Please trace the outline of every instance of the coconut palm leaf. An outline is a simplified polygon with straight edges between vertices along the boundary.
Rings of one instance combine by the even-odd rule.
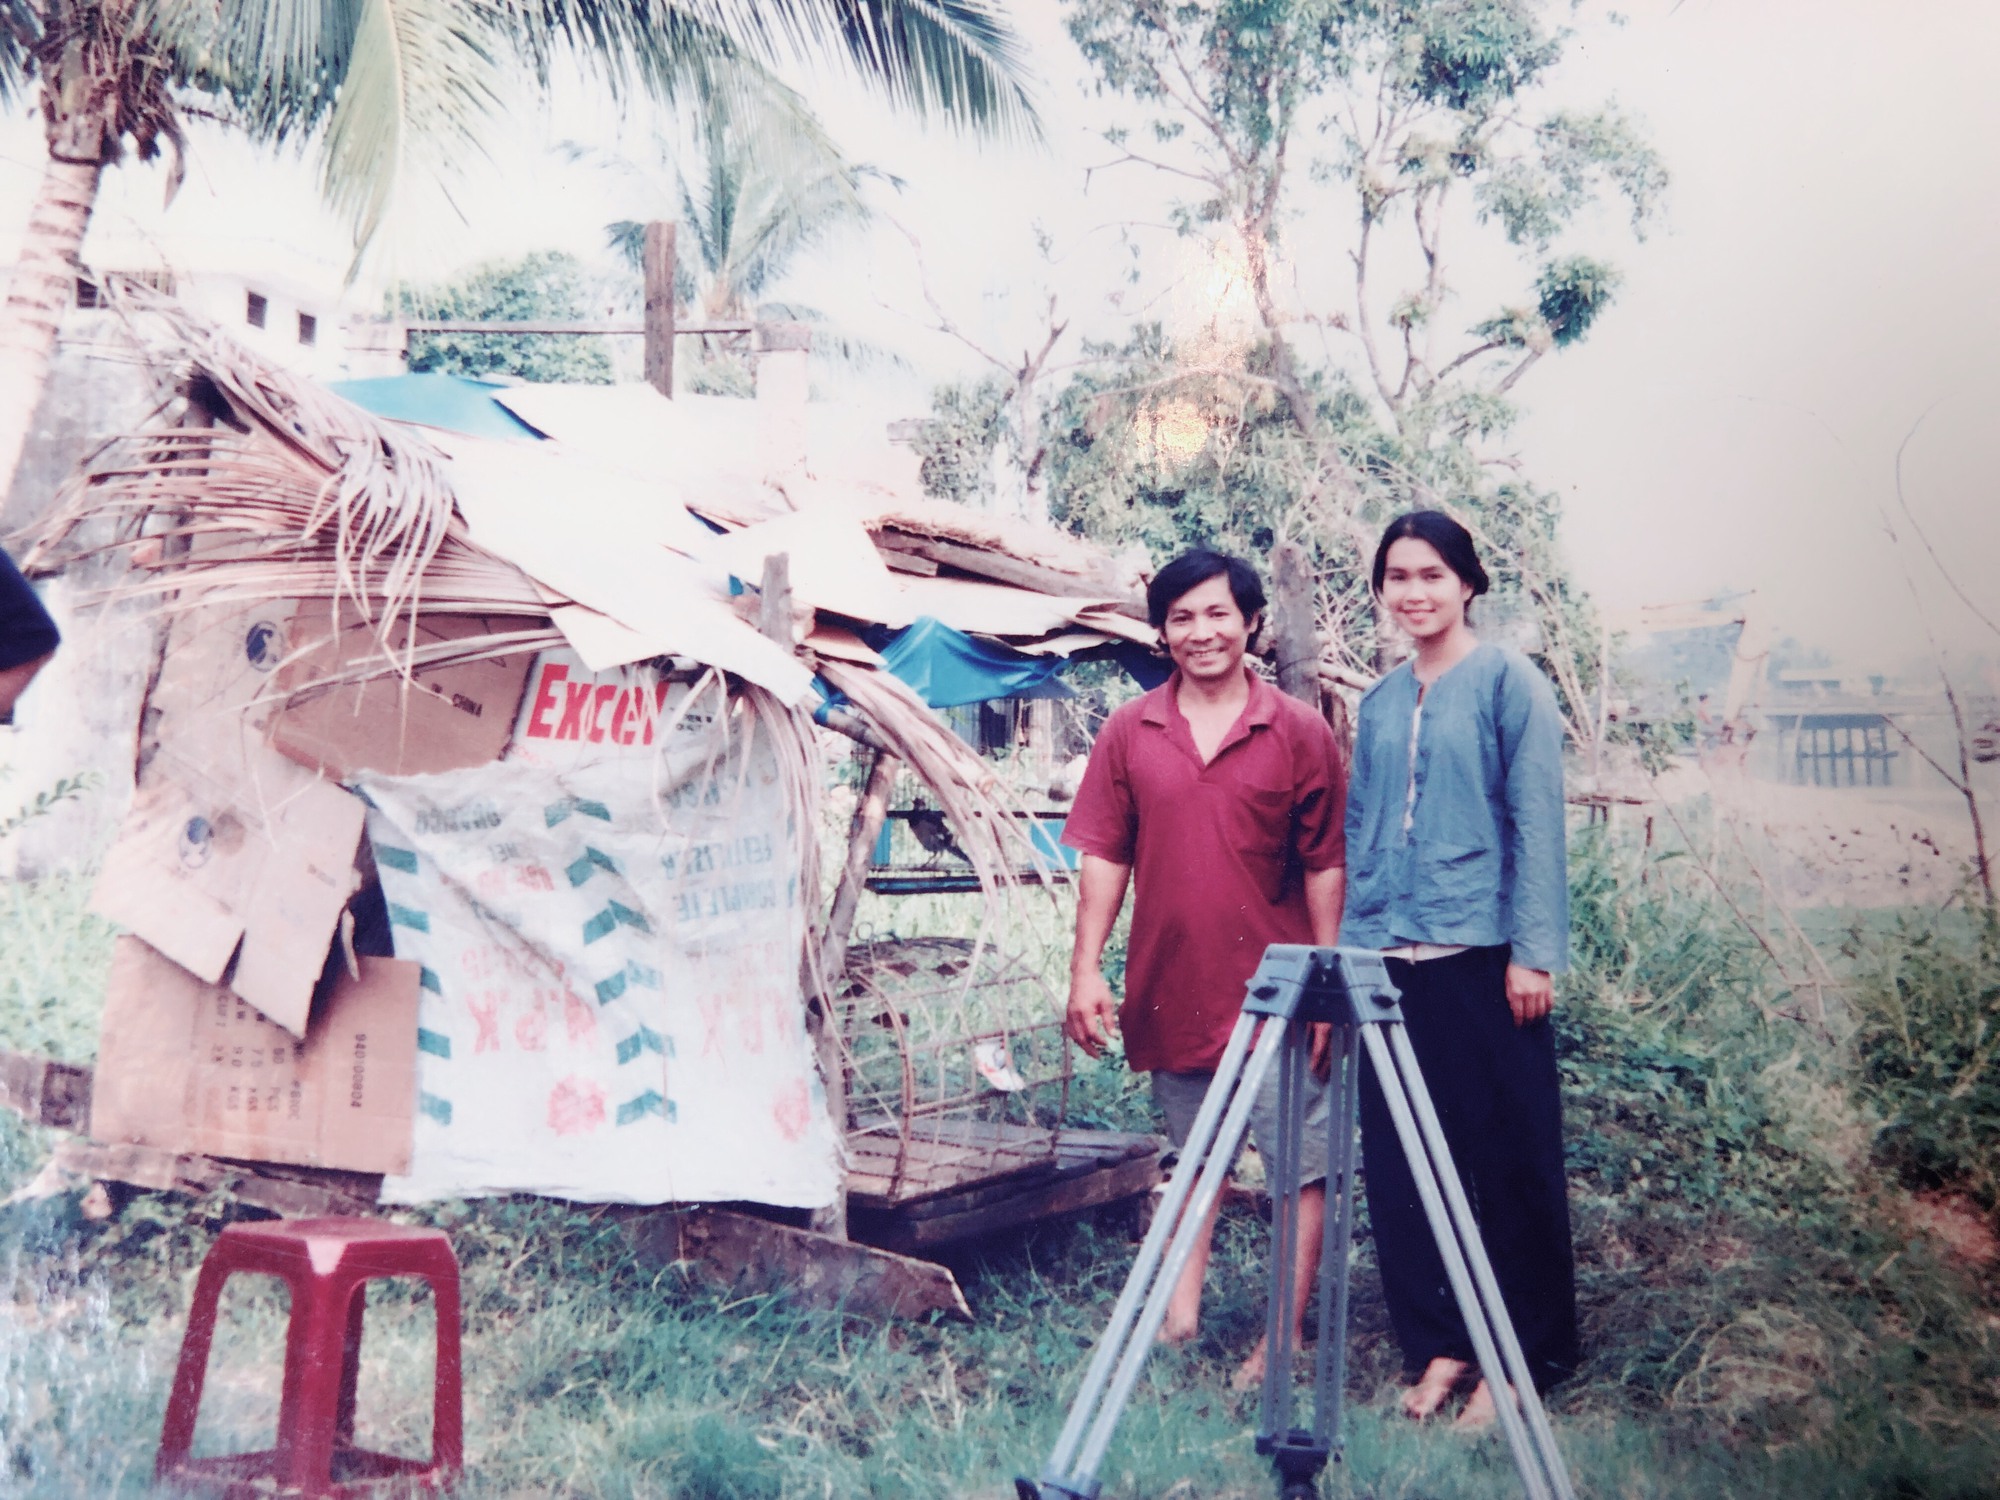
[[[772,65],[832,57],[844,59],[857,74],[900,104],[961,126],[1020,136],[1036,136],[1040,126],[1025,87],[1025,51],[991,0],[510,0],[510,31],[531,49],[531,59],[544,73],[561,51],[596,62],[613,81],[635,77],[656,91],[682,91],[696,81],[701,60],[738,55]],[[729,52],[718,51],[715,38],[727,38]]]
[[[367,245],[379,227],[398,184],[415,164],[453,169],[478,151],[478,127],[500,98],[499,38],[479,9],[458,0],[362,0],[352,57],[325,125],[321,187],[331,207],[354,222],[357,244]]]

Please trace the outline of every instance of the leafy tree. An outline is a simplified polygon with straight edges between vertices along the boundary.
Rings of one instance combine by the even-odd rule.
[[[679,219],[694,301],[702,317],[718,320],[745,319],[802,254],[840,230],[866,225],[872,215],[861,194],[866,178],[895,181],[871,167],[850,163],[800,97],[772,79],[760,86],[711,99],[686,122],[689,142],[683,147],[664,135],[654,146],[666,171],[640,170],[641,186],[657,211],[646,216]],[[643,242],[644,222],[624,219],[606,227],[609,244],[638,266]]]
[[[544,89],[559,66],[579,62],[616,90],[640,89],[667,99],[713,92],[740,68],[807,58],[837,58],[890,98],[914,110],[978,128],[1033,129],[1033,116],[1020,83],[1019,44],[989,0],[773,0],[767,5],[674,3],[670,0],[516,0],[202,0],[0,0],[0,104],[35,97],[45,123],[49,157],[0,319],[0,477],[10,480],[48,369],[102,172],[131,153],[148,160],[167,150],[178,160],[188,111],[215,112],[262,141],[317,144],[324,195],[353,222],[359,246],[372,238],[406,172],[447,170],[477,148],[480,123],[519,85]]]
[[[543,250],[510,262],[491,262],[450,283],[430,288],[401,288],[396,298],[405,317],[463,321],[578,321],[602,314],[589,274],[576,256]],[[439,372],[470,376],[504,374],[533,382],[609,383],[613,378],[611,359],[600,339],[563,335],[463,334],[415,333],[409,341],[409,369],[414,372]]]
[[[951,383],[938,389],[934,396],[934,417],[920,428],[913,445],[920,458],[920,477],[927,491],[936,496],[985,510],[994,507],[993,456],[1003,443],[1008,394],[1000,378],[991,376],[976,381]]]
[[[801,258],[842,232],[865,228],[874,218],[862,190],[870,179],[900,186],[900,179],[847,158],[800,95],[768,73],[745,71],[734,86],[679,112],[673,130],[656,133],[650,162],[570,147],[573,157],[601,161],[631,179],[633,192],[647,207],[646,217],[678,220],[676,294],[703,322],[788,321],[815,324],[815,350],[856,365],[892,360],[884,351],[832,326],[818,309],[771,297]],[[734,344],[701,341],[688,375],[692,389],[746,395],[754,382],[749,367]],[[642,264],[645,222],[635,217],[606,225],[607,244],[636,268]]]
[[[1142,118],[1109,136],[1121,166],[1153,169],[1176,188],[1172,223],[1206,252],[1204,325],[1168,333],[1148,327],[1098,357],[1056,402],[1048,448],[1055,510],[1075,526],[1165,552],[1202,537],[1258,552],[1280,537],[1307,543],[1321,575],[1323,620],[1339,652],[1357,667],[1379,666],[1381,646],[1364,577],[1367,553],[1387,516],[1415,505],[1446,505],[1488,541],[1500,595],[1485,613],[1528,613],[1579,729],[1593,664],[1585,604],[1567,584],[1555,548],[1556,500],[1524,479],[1500,443],[1513,419],[1512,390],[1542,359],[1587,337],[1614,296],[1618,272],[1575,240],[1584,208],[1611,195],[1643,233],[1666,183],[1665,168],[1618,111],[1537,107],[1538,93],[1567,39],[1544,23],[1544,0],[1071,0],[1068,27],[1105,90],[1131,101]],[[1474,256],[1512,256],[1520,294],[1493,309],[1460,310],[1451,270]],[[1341,255],[1353,272],[1341,290],[1309,304],[1291,290],[1292,235],[1314,210],[1312,253],[1322,265]],[[1323,233],[1329,209],[1345,218],[1346,233],[1329,244]]]

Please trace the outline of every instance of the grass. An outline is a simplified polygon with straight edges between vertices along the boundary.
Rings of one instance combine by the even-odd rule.
[[[2000,1496],[2000,1290],[1907,1230],[1898,1214],[1897,1093],[1872,1090],[1849,1024],[1836,1034],[1766,1015],[1774,982],[1756,946],[1710,898],[1687,860],[1582,840],[1574,863],[1580,968],[1565,985],[1563,1042],[1587,1366],[1552,1402],[1580,1494],[1685,1500],[1716,1495],[1953,1500]],[[1039,1467],[1134,1250],[1116,1215],[1001,1238],[954,1259],[974,1320],[883,1323],[710,1288],[679,1267],[644,1268],[612,1218],[543,1200],[436,1205],[417,1217],[449,1231],[464,1269],[469,1496],[902,1497],[1007,1495],[1011,1475]],[[106,1222],[83,1219],[75,1194],[0,1209],[0,1494],[32,1496],[144,1494],[193,1275],[230,1206],[137,1194]],[[1261,1321],[1263,1225],[1250,1213],[1223,1221],[1202,1339],[1151,1360],[1102,1475],[1108,1496],[1221,1497],[1271,1494],[1267,1469],[1251,1450],[1252,1403],[1225,1385]],[[1440,1500],[1518,1492],[1504,1443],[1412,1428],[1392,1415],[1399,1370],[1363,1242],[1358,1243],[1347,1458],[1325,1484],[1327,1495]],[[89,1058],[106,931],[84,913],[81,883],[2,887],[0,1034],[7,1045]],[[389,1286],[370,1305],[362,1420],[397,1445],[422,1445],[430,1333],[422,1300]],[[205,1443],[249,1442],[270,1429],[280,1308],[269,1294],[240,1297],[219,1336]],[[1920,977],[1960,1019],[1984,991],[1931,945],[1886,970],[1879,945],[1922,938],[1878,921],[1851,956],[1858,996],[1871,975]],[[1079,1064],[1073,1099],[1092,1124],[1145,1124],[1143,1084],[1109,1062]],[[0,1180],[24,1181],[47,1153],[44,1135],[0,1113]],[[937,931],[976,902],[871,911],[876,928]],[[1036,940],[1059,958],[1061,921]]]

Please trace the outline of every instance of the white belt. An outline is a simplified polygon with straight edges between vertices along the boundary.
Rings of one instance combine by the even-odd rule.
[[[1470,945],[1457,945],[1415,942],[1390,947],[1380,950],[1385,958],[1394,958],[1414,963],[1443,958],[1469,951]]]

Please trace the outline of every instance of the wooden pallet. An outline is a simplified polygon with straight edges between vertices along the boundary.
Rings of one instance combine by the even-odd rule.
[[[920,1252],[1001,1232],[1145,1194],[1164,1179],[1160,1160],[1167,1144],[1155,1135],[1065,1129],[1058,1134],[1054,1159],[1039,1167],[892,1204],[870,1203],[849,1192],[849,1229],[855,1239],[900,1253]]]
[[[905,1143],[894,1121],[849,1132],[847,1142],[849,1161],[848,1190],[850,1203],[871,1208],[886,1208],[1002,1179],[1051,1174],[1059,1168],[1058,1134],[1047,1129],[1001,1122],[958,1118],[920,1119],[909,1122],[909,1139]]]

